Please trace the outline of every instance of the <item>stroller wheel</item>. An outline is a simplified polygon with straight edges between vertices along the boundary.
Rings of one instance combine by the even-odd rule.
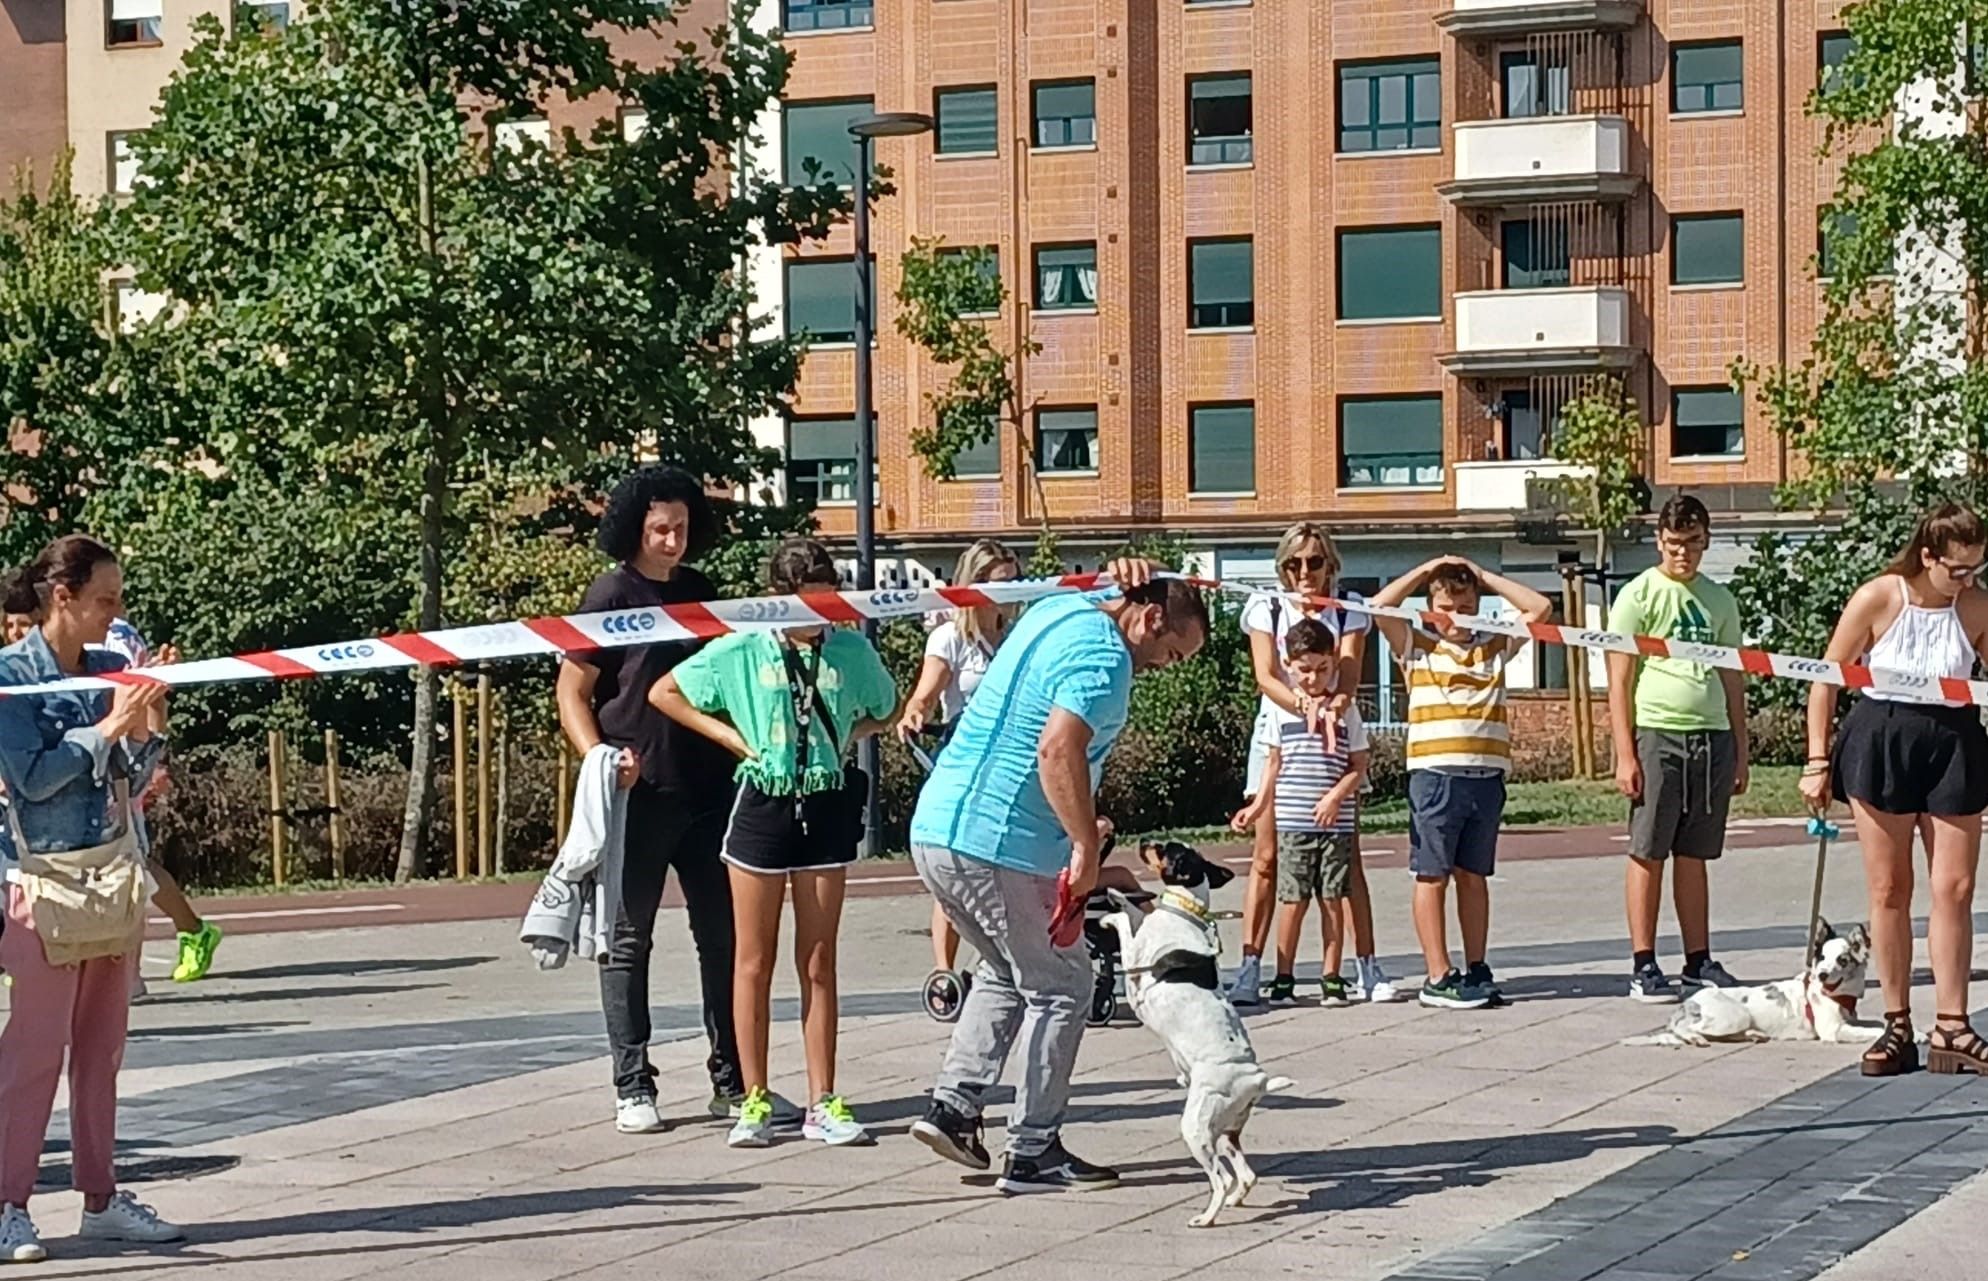
[[[1090,1009],[1087,1019],[1087,1024],[1094,1027],[1105,1026],[1114,1019],[1118,1011],[1118,999],[1109,987],[1100,987],[1094,991]]]
[[[940,969],[932,972],[926,979],[922,994],[925,1010],[932,1019],[941,1023],[957,1022],[967,989],[967,980],[964,975],[950,970]]]

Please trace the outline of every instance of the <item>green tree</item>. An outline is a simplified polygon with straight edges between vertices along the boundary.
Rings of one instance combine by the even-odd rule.
[[[122,214],[122,250],[144,286],[176,300],[172,319],[148,327],[173,373],[160,388],[198,460],[213,472],[326,483],[355,451],[379,459],[377,511],[416,513],[412,527],[373,572],[409,584],[414,627],[469,620],[530,594],[485,573],[512,534],[471,535],[474,526],[532,516],[534,486],[559,497],[553,477],[592,474],[658,453],[727,488],[749,484],[767,464],[748,427],[794,385],[798,344],[747,338],[752,301],[738,258],[753,239],[777,245],[823,235],[848,201],[834,186],[737,190],[726,169],[783,86],[788,56],[742,23],[675,46],[654,68],[637,68],[613,54],[612,35],[672,20],[669,8],[643,0],[469,0],[443,6],[326,0],[283,32],[228,35],[209,17],[134,150],[145,178]],[[629,138],[608,118],[583,139],[569,131],[551,146],[492,147],[484,126],[534,112],[562,96],[641,108],[657,126]],[[428,671],[416,681],[409,790],[398,871],[413,874],[432,812],[437,681]]]
[[[1005,350],[991,332],[989,318],[1001,311],[1009,295],[997,272],[995,253],[986,247],[947,248],[940,239],[915,239],[903,258],[896,328],[936,363],[953,371],[947,386],[927,396],[932,421],[914,426],[910,443],[931,477],[952,479],[958,453],[993,441],[1005,430],[1013,430],[1033,489],[1039,521],[1038,541],[1028,564],[1030,574],[1060,573],[1062,565],[1028,428],[1030,404],[1024,402],[1016,365],[1042,350],[1032,337],[1017,337],[1014,351]]]
[[[128,351],[112,341],[105,281],[106,247],[100,213],[73,195],[70,155],[63,154],[53,166],[45,188],[38,188],[31,169],[17,174],[11,198],[0,201],[0,423],[10,447],[0,450],[0,482],[8,496],[4,520],[0,520],[0,568],[22,566],[52,537],[83,528],[85,506],[116,469],[106,464],[132,446],[135,429],[123,411],[123,395],[133,373]]]
[[[1580,526],[1594,530],[1602,542],[1623,532],[1645,508],[1647,485],[1642,474],[1646,430],[1641,414],[1617,377],[1598,376],[1562,408],[1554,423],[1551,450],[1554,459],[1587,469],[1588,475],[1557,478],[1549,482]]]
[[[1756,641],[1769,648],[1819,654],[1850,591],[1882,568],[1918,511],[1945,497],[1980,505],[1988,496],[1988,371],[1981,318],[1988,291],[1988,117],[1981,112],[1981,56],[1961,57],[1973,33],[1988,31],[1988,3],[1983,0],[1867,0],[1844,11],[1855,47],[1808,104],[1810,112],[1826,122],[1826,151],[1843,157],[1841,182],[1824,216],[1825,313],[1809,354],[1795,365],[1771,370],[1736,361],[1733,376],[1756,396],[1800,462],[1780,494],[1786,507],[1816,513],[1814,529],[1760,539],[1735,583]],[[1807,692],[1789,681],[1758,682],[1754,694],[1765,704],[1796,705]]]

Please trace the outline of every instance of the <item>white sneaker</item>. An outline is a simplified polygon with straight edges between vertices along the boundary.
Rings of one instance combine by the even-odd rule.
[[[32,1220],[23,1208],[8,1204],[0,1215],[0,1263],[34,1263],[46,1260],[47,1253],[40,1240]]]
[[[659,1113],[655,1098],[647,1096],[619,1097],[616,1103],[615,1124],[617,1131],[626,1135],[662,1133],[667,1128]]]
[[[1234,1005],[1253,1006],[1261,1004],[1261,957],[1244,955],[1230,989],[1229,998]]]
[[[872,1142],[871,1137],[854,1115],[840,1096],[827,1096],[808,1110],[803,1127],[804,1138],[834,1146],[862,1145]]]
[[[1360,958],[1356,961],[1358,972],[1358,983],[1364,1000],[1370,1003],[1392,1003],[1400,1000],[1400,994],[1386,975],[1377,958]]]
[[[82,1216],[79,1237],[87,1239],[155,1244],[178,1242],[184,1239],[184,1232],[178,1227],[161,1219],[154,1209],[137,1201],[130,1193],[121,1191],[113,1195],[104,1211],[95,1213],[85,1210]]]

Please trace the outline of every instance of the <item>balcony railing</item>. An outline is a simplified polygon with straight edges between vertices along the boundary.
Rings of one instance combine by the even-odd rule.
[[[1437,16],[1436,23],[1457,36],[1475,37],[1519,35],[1542,32],[1578,30],[1619,31],[1636,25],[1645,10],[1642,0],[1452,0],[1452,9]]]
[[[1462,122],[1454,125],[1454,180],[1438,188],[1444,196],[1461,205],[1527,204],[1572,200],[1622,201],[1633,195],[1642,180],[1631,171],[1628,121],[1617,115],[1562,115]]]
[[[1526,511],[1533,509],[1533,482],[1566,478],[1586,478],[1592,476],[1592,469],[1544,459],[1522,459],[1469,462],[1459,462],[1453,466],[1457,511]]]
[[[1579,286],[1562,289],[1512,289],[1454,294],[1456,350],[1439,358],[1450,371],[1461,375],[1576,372],[1625,367],[1631,362],[1629,293],[1614,286]]]
[[[1253,163],[1253,138],[1247,135],[1232,137],[1199,137],[1191,140],[1189,164],[1195,166],[1240,165]]]

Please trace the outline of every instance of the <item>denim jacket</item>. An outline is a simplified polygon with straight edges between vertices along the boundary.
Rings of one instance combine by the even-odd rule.
[[[149,780],[163,750],[163,735],[154,735],[144,744],[108,740],[94,727],[109,711],[111,696],[107,690],[0,698],[0,778],[31,848],[38,853],[84,848],[112,840],[123,831],[126,815],[115,803],[113,781],[125,779],[134,798]],[[65,676],[39,628],[20,642],[0,650],[0,687],[60,679]],[[85,671],[94,674],[125,669],[123,656],[93,648],[84,650]],[[12,821],[0,823],[0,871],[10,871],[17,860]]]

